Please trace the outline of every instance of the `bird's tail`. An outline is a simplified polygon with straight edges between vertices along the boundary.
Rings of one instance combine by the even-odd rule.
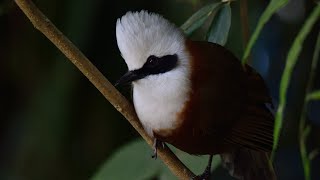
[[[228,169],[231,176],[235,177],[236,179],[243,180],[276,180],[276,176],[271,162],[269,157],[269,153],[251,150],[246,148],[241,148],[231,153],[229,153],[221,154],[221,156],[224,167]]]

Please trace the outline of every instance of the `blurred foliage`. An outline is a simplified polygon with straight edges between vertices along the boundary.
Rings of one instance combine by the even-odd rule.
[[[249,42],[244,53],[242,60],[245,65],[246,62],[244,61],[246,61],[255,42],[256,42],[259,35],[263,27],[269,20],[275,12],[288,3],[289,0],[271,0],[268,5],[267,7],[259,19],[258,24],[252,36],[251,37]]]
[[[301,115],[300,116],[299,131],[298,135],[300,147],[300,152],[302,160],[304,171],[304,175],[306,180],[311,180],[311,162],[314,158],[316,156],[315,153],[318,154],[318,149],[314,149],[313,151],[309,152],[308,152],[306,144],[307,138],[309,138],[310,133],[311,131],[311,127],[310,125],[306,125],[306,114],[307,114],[306,110],[310,99],[309,100],[308,94],[310,94],[311,89],[314,83],[314,77],[316,73],[315,72],[317,68],[317,65],[319,61],[320,45],[320,33],[319,31],[316,44],[314,49],[314,53],[311,65],[311,67],[309,75],[308,83],[306,87],[305,99],[304,104]],[[308,22],[312,21],[312,18],[320,17],[320,4],[319,4],[317,8],[316,7],[312,14],[308,19]],[[319,15],[314,15],[318,10],[319,14]],[[308,25],[306,23],[304,27]],[[301,33],[303,30],[302,28]]]
[[[165,180],[176,179],[169,170],[163,162],[159,160],[155,160],[151,159],[152,152],[149,146],[143,140],[139,139],[127,144],[123,147],[116,151],[116,153],[108,160],[106,162],[98,172],[91,180],[117,179],[133,179],[131,180],[153,179],[159,177],[158,179]],[[207,164],[208,158],[207,156],[203,156],[199,157],[190,155],[170,146],[170,147],[177,156],[183,162],[194,172],[198,174],[202,173]],[[213,169],[216,169],[220,162],[220,158],[216,156],[213,160]],[[121,170],[126,171],[121,174]]]
[[[214,2],[212,3],[207,5],[203,7],[191,16],[181,27],[182,30],[188,35],[190,35],[196,30],[203,25],[208,18],[213,14],[215,15],[215,12],[219,10],[220,6],[224,3],[220,2]]]
[[[307,98],[309,99],[307,100],[320,100],[320,91],[314,91],[316,92],[311,92],[313,93],[308,94]]]
[[[136,140],[138,136],[125,120],[73,66],[60,53],[47,39],[36,31],[12,1],[6,0],[0,3],[0,112],[1,123],[0,140],[0,179],[28,179],[32,180],[43,179],[88,179],[101,167],[93,179],[110,175],[120,174],[130,178],[137,177],[149,179],[167,179],[174,178],[160,160],[155,161],[151,159],[151,149],[141,140]],[[87,1],[35,0],[37,5],[86,55],[112,83],[126,71],[126,67],[117,48],[115,37],[115,21],[127,11],[145,9],[162,14],[176,24],[181,25],[196,11],[215,2],[210,0],[170,0],[158,1],[142,0],[136,1],[122,0],[113,2],[98,0]],[[257,27],[253,36],[252,50],[253,66],[264,76],[276,105],[279,100],[279,86],[282,73],[286,63],[286,56],[304,21],[315,6],[314,1],[292,0],[278,14],[278,9],[285,5],[279,0],[265,1],[250,1],[249,8],[250,30]],[[279,148],[275,156],[275,166],[279,179],[303,179],[303,168],[299,153],[298,133],[300,116],[305,97],[305,92],[314,46],[319,29],[319,22],[316,22],[305,41],[291,76],[292,81],[288,87],[286,107],[284,111],[284,123]],[[307,104],[306,124],[312,128],[304,146],[307,150],[320,148],[320,102],[314,101]],[[231,2],[232,15],[229,36],[226,46],[239,57],[244,53],[239,32],[241,25],[239,15],[239,1]],[[201,39],[210,28],[214,32],[227,33],[223,30],[213,29],[211,25],[214,20],[218,25],[222,21],[215,21],[224,16],[220,5],[218,10],[209,9],[211,16],[203,16],[204,20],[191,35],[191,39]],[[208,157],[189,156],[177,150],[177,155],[197,173],[202,172]],[[316,150],[307,155],[314,158],[311,162],[311,179],[320,179],[320,174],[318,170],[320,166],[319,156],[314,157]],[[318,63],[318,71],[315,75],[313,93],[307,95],[308,99],[319,99],[320,80]],[[230,179],[226,171],[219,167],[214,172],[214,179]],[[286,21],[287,17],[294,16],[288,12],[300,13],[301,19]],[[130,87],[125,87],[120,90],[130,99]],[[304,5],[295,6],[297,1]],[[142,176],[136,176],[130,173],[136,173]],[[281,17],[285,14],[286,18]]]
[[[286,61],[286,65],[284,70],[283,73],[280,84],[279,101],[278,109],[276,114],[274,134],[274,152],[276,148],[277,147],[280,135],[282,125],[284,110],[286,103],[287,103],[286,96],[293,70],[298,59],[298,57],[302,49],[304,40],[306,39],[306,37],[312,29],[313,26],[319,18],[320,16],[320,5],[319,5],[315,7],[310,16],[306,21],[304,25],[299,33],[296,37],[288,54]]]
[[[150,147],[146,143],[144,140],[140,139],[127,144],[125,146],[118,150],[112,156],[96,175],[91,179],[93,180],[116,179],[130,179],[135,180],[150,179],[154,177],[159,174],[160,174],[161,170],[161,166],[165,166],[159,161],[153,161],[150,159],[151,155]],[[124,170],[122,172],[118,170]]]
[[[223,7],[217,13],[217,17],[213,19],[207,34],[207,41],[219,44],[223,46],[226,44],[228,38],[229,32],[231,25],[231,10],[229,2],[228,4],[223,5]]]

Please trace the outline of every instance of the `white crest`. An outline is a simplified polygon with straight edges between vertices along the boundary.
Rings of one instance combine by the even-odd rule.
[[[147,59],[150,55],[154,55],[160,57],[165,55],[174,54],[182,50],[183,47],[180,46],[184,44],[184,36],[180,29],[158,14],[150,13],[146,11],[139,12],[129,12],[125,14],[122,18],[117,20],[116,31],[117,43],[122,55],[125,60],[129,70],[139,69],[145,63]]]
[[[162,74],[150,75],[142,79],[133,82],[133,98],[135,109],[140,120],[148,134],[153,137],[153,130],[169,129],[173,129],[177,127],[177,114],[182,110],[185,103],[188,99],[188,96],[191,89],[190,80],[190,58],[185,46],[185,38],[181,30],[158,14],[150,13],[144,11],[139,12],[129,12],[117,21],[116,34],[118,46],[129,70],[133,70],[141,68],[144,64],[149,56],[152,55],[159,57],[176,54],[178,58],[177,66],[173,69]]]

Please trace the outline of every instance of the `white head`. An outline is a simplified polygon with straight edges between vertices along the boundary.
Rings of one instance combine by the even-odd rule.
[[[122,18],[117,20],[116,30],[116,34],[118,46],[121,52],[122,56],[126,62],[129,70],[141,68],[146,61],[149,56],[154,55],[158,57],[163,57],[161,56],[176,54],[184,49],[183,45],[185,41],[183,33],[175,26],[158,14],[150,13],[146,11],[139,12],[129,12],[125,14]]]
[[[133,82],[133,98],[136,111],[140,120],[151,137],[152,135],[152,130],[169,129],[176,127],[176,114],[182,110],[184,104],[188,99],[188,94],[190,91],[190,59],[186,49],[184,35],[181,30],[158,14],[150,13],[143,11],[139,12],[129,12],[117,21],[116,30],[117,43],[123,57],[130,71],[119,80],[119,84]]]

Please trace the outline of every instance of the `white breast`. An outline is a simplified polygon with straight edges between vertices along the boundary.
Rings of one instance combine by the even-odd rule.
[[[177,67],[177,68],[166,73],[157,75],[152,75],[140,80],[133,83],[133,97],[135,109],[139,118],[147,133],[153,138],[153,131],[162,130],[175,129],[177,126],[177,113],[181,112],[184,105],[188,98],[190,90],[189,66],[185,66],[188,64],[181,65]]]

